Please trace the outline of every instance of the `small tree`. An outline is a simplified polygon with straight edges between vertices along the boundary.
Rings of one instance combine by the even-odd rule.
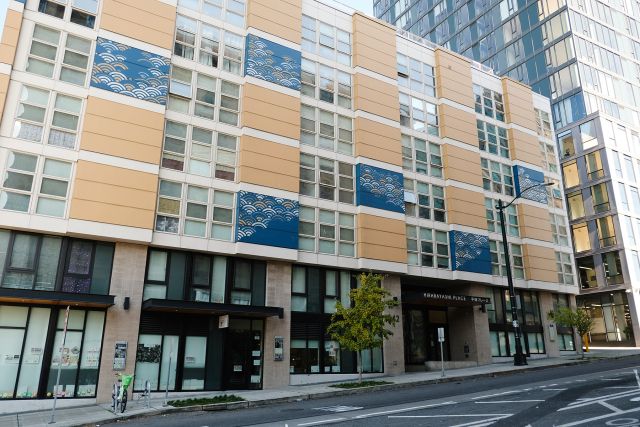
[[[362,351],[367,349],[380,347],[389,336],[393,335],[392,331],[386,328],[387,325],[393,327],[399,319],[397,315],[386,314],[386,310],[398,306],[398,301],[390,298],[391,294],[380,286],[383,275],[362,272],[360,276],[360,287],[350,290],[350,297],[353,304],[349,307],[344,307],[339,300],[336,304],[336,311],[332,316],[327,332],[343,348],[357,353],[358,382],[362,382]]]
[[[594,322],[590,315],[586,309],[578,309],[574,311],[566,307],[563,307],[558,310],[550,312],[548,315],[549,319],[554,320],[559,325],[575,328],[580,338],[580,349],[582,349],[582,344],[585,343],[587,353],[589,349],[588,333],[590,333],[593,327]],[[582,352],[582,358],[584,358],[584,352]]]

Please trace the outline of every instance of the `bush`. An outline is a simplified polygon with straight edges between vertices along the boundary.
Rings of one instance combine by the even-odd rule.
[[[173,400],[166,402],[170,405],[176,407],[182,407],[200,405],[204,405],[220,403],[230,403],[234,402],[245,401],[245,399],[235,395],[219,395],[221,396],[199,398],[195,398],[180,400]]]

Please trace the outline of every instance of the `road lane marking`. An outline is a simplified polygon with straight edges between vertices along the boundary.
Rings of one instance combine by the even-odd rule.
[[[504,416],[500,416],[468,423],[458,424],[451,427],[480,427],[492,425],[494,421],[498,421],[509,417],[513,415],[512,414],[508,415],[505,414]]]
[[[611,386],[607,387],[604,387],[604,389],[636,389],[639,387],[635,386]]]
[[[501,396],[509,394],[515,394],[523,392],[520,390],[513,390],[515,391],[510,391],[499,393],[489,395],[485,395],[472,398],[471,400],[476,400],[483,399],[491,397]]]
[[[335,413],[344,412],[354,411],[358,410],[363,409],[363,407],[359,407],[342,405],[338,405],[334,406],[316,408],[312,408],[315,410],[318,410],[330,412],[337,412]]]
[[[626,414],[640,411],[640,407],[635,408],[617,413],[612,413],[595,417],[590,418],[577,421],[570,423],[557,426],[558,427],[571,427],[589,423],[593,421],[596,421],[621,415],[622,414]]]
[[[613,399],[625,397],[629,397],[634,396],[638,394],[638,390],[634,388],[634,390],[615,393],[607,395],[591,398],[582,399],[581,401],[572,402],[567,406],[558,410],[559,411],[569,410],[574,408],[586,406],[600,401],[604,401],[609,399]]]
[[[634,372],[639,389],[640,387],[640,377],[639,377],[637,369],[634,369]]]
[[[360,415],[352,417],[352,419],[359,419],[366,418],[374,416],[392,414],[394,413],[405,412],[416,410],[436,407],[450,405],[458,403],[454,401],[449,401],[442,403],[436,404],[424,405],[413,407],[399,409],[395,410],[383,411],[365,414]]]
[[[601,378],[602,381],[619,381],[623,379],[620,378]]]
[[[514,414],[435,414],[433,415],[416,415],[414,416],[410,415],[406,415],[388,416],[388,418],[445,418],[450,417],[448,418],[469,417],[482,417],[486,416],[491,417],[508,417]],[[480,420],[483,421],[488,421],[486,420]]]
[[[311,426],[325,424],[332,423],[334,422],[347,420],[347,418],[333,418],[335,419],[331,419],[313,422],[297,424],[297,426],[301,427],[306,426]]]
[[[568,389],[566,388],[544,388],[541,390],[546,391],[564,391]]]
[[[622,410],[604,401],[600,401],[599,404],[611,410],[616,413],[618,413],[622,412]]]
[[[545,400],[541,399],[531,399],[529,400],[513,400],[493,401],[477,401],[474,403],[479,404],[492,404],[511,403],[524,403],[541,402],[545,402]]]

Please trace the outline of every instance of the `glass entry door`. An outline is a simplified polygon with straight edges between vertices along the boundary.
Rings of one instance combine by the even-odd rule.
[[[405,361],[407,365],[422,365],[427,361],[441,361],[440,345],[438,338],[438,328],[442,327],[445,331],[445,341],[443,344],[444,360],[449,360],[448,341],[448,330],[446,310],[437,310],[420,307],[405,308],[403,315],[404,320]]]
[[[261,389],[262,375],[263,320],[236,319],[230,319],[229,326],[225,343],[225,389]]]

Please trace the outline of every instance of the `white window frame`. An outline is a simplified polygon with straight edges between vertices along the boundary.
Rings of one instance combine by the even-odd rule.
[[[356,257],[356,214],[331,210],[308,206],[300,205],[300,228],[299,226],[300,251],[305,251],[329,255],[338,255],[342,257]],[[332,229],[333,236],[325,233]],[[328,249],[329,245],[333,245],[333,250]],[[313,234],[308,233],[313,229]],[[351,232],[351,238],[347,235]]]
[[[300,153],[300,194],[320,199],[334,201],[351,205],[355,204],[355,165],[305,153]],[[323,188],[333,188],[333,198],[321,197]],[[330,163],[332,166],[332,171],[327,170]],[[314,175],[314,181],[310,181],[310,175]],[[332,184],[327,180],[332,175]],[[311,190],[313,187],[313,195]]]

